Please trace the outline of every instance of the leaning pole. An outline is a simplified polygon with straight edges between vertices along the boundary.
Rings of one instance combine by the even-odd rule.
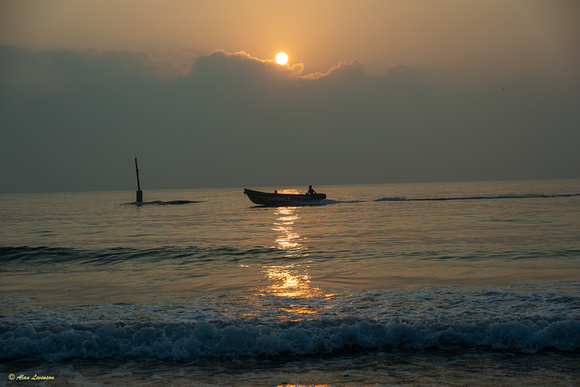
[[[137,181],[138,189],[136,192],[136,202],[140,203],[141,202],[143,201],[143,192],[142,192],[140,187],[139,172],[137,160],[137,158],[135,155],[135,162]]]

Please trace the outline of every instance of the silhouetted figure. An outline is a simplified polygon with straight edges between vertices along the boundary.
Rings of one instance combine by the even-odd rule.
[[[308,194],[315,194],[317,193],[313,190],[312,185],[309,185]]]

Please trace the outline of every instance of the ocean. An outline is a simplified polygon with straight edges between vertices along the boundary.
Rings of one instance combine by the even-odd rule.
[[[48,386],[86,385],[305,386],[472,385],[580,385],[580,180],[451,183],[314,186],[329,197],[317,205],[293,207],[263,207],[252,204],[239,188],[144,191],[144,204],[133,203],[135,192],[0,194],[0,385],[15,385],[26,380]],[[246,187],[260,190],[307,189],[303,187]]]

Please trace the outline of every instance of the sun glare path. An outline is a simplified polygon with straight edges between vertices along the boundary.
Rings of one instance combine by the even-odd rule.
[[[286,53],[282,52],[281,52],[276,55],[275,60],[278,64],[283,65],[285,65],[288,61],[288,56]]]

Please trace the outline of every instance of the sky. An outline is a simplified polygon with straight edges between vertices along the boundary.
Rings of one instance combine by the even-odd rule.
[[[138,155],[143,190],[212,187],[261,187],[449,181],[580,178],[580,2],[557,0],[438,0],[307,0],[204,0],[0,0],[0,193],[117,190],[135,190],[134,157]],[[281,66],[273,60],[278,51],[288,53],[289,63]]]

